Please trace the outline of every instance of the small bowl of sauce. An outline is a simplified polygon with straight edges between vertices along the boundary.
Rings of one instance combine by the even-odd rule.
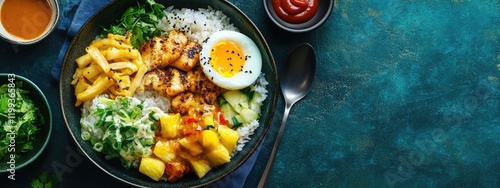
[[[27,45],[38,42],[50,34],[57,25],[59,18],[59,6],[57,0],[0,0],[0,37],[6,41],[15,44]]]
[[[333,9],[334,0],[263,0],[264,9],[271,20],[273,22],[279,27],[287,31],[299,33],[311,31],[319,27],[327,20],[331,13]]]

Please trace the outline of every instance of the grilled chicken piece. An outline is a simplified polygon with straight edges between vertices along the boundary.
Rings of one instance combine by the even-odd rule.
[[[144,76],[143,83],[145,89],[153,89],[160,93],[160,94],[169,98],[172,98],[176,96],[181,93],[188,91],[198,94],[205,100],[202,101],[208,104],[215,104],[219,95],[223,92],[223,89],[219,87],[209,80],[202,71],[200,66],[196,66],[193,70],[187,72],[170,67],[163,69],[156,69],[153,71],[149,72]]]
[[[195,66],[199,65],[200,54],[201,48],[202,48],[200,44],[196,43],[197,42],[188,41],[180,57],[170,64],[168,65],[174,67],[184,71],[188,71],[192,70]]]
[[[153,89],[159,93],[159,94],[170,98],[175,96],[178,94],[183,92],[187,90],[186,85],[187,82],[186,77],[187,76],[186,72],[173,68],[167,68],[165,69],[156,69],[150,72],[146,73],[143,79],[143,84],[146,89]]]
[[[174,112],[177,112],[183,115],[190,114],[198,114],[196,113],[200,111],[203,109],[199,109],[199,107],[205,104],[203,99],[200,95],[196,94],[194,94],[191,92],[185,92],[179,94],[172,99],[171,103],[171,107]]]
[[[169,34],[161,37],[154,37],[147,41],[141,46],[140,51],[144,62],[148,68],[148,72],[156,68],[163,68],[165,67],[179,58],[188,40],[186,36],[182,33],[176,30],[172,30]]]

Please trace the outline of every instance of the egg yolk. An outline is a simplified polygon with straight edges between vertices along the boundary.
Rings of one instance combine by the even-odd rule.
[[[224,77],[228,78],[233,77],[236,73],[241,72],[245,63],[245,57],[241,48],[237,43],[230,41],[221,41],[212,47],[210,54],[210,63],[214,70]]]

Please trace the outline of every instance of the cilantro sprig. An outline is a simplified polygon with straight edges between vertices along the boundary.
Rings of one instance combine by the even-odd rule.
[[[43,171],[39,176],[31,181],[31,187],[34,188],[49,188],[58,187],[56,186],[60,183],[59,182],[55,173],[50,172],[46,171]]]
[[[117,34],[123,34],[127,32],[132,32],[131,43],[135,49],[140,48],[141,44],[148,40],[152,37],[156,35],[160,35],[162,31],[161,29],[157,27],[158,22],[166,15],[163,11],[165,7],[161,4],[156,3],[154,0],[146,0],[146,4],[138,3],[138,5],[133,7],[128,8],[121,18],[108,28],[104,28],[101,34],[101,38],[105,38],[108,33]]]
[[[15,152],[17,159],[23,154],[33,149],[33,146],[36,141],[36,135],[40,129],[40,125],[44,123],[44,118],[38,109],[28,95],[29,91],[22,89],[23,85],[23,82],[16,82],[14,87],[8,87],[8,83],[0,86],[0,135],[2,139],[0,141],[0,160],[5,160],[9,157],[8,153]],[[11,141],[11,133],[15,133],[15,147],[14,151],[9,145]]]

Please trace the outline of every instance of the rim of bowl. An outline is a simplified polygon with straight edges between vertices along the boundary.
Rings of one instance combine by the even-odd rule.
[[[2,25],[0,21],[0,38],[10,43],[22,45],[27,45],[36,43],[42,40],[48,36],[50,34],[51,34],[54,29],[58,24],[60,15],[59,6],[59,4],[57,0],[44,0],[48,3],[52,10],[51,20],[45,31],[39,36],[33,39],[28,39],[28,40],[17,37],[12,35],[5,30],[4,26]],[[1,8],[5,0],[0,0],[0,14],[1,12]]]
[[[267,15],[273,23],[282,29],[291,32],[298,33],[302,33],[312,31],[318,28],[324,24],[328,19],[333,11],[334,1],[335,0],[319,0],[321,4],[321,1],[327,1],[329,7],[327,8],[324,16],[315,23],[311,24],[311,20],[315,18],[314,17],[310,20],[304,23],[296,24],[292,24],[285,21],[278,17],[274,11],[272,6],[272,4],[270,8],[268,5],[273,1],[271,0],[263,0],[263,6]]]
[[[52,128],[52,112],[49,104],[47,100],[45,95],[37,85],[30,80],[22,76],[15,74],[15,79],[18,80],[18,79],[25,83],[29,84],[37,93],[37,94],[41,96],[43,100],[43,104],[46,105],[48,113],[48,122],[44,123],[48,125],[48,132],[46,137],[44,137],[44,142],[42,146],[36,153],[33,157],[27,160],[21,164],[16,164],[15,170],[18,170],[30,164],[38,158],[48,145],[51,136]],[[9,73],[0,73],[0,77],[8,77]],[[0,173],[9,171],[9,169],[0,169]]]

